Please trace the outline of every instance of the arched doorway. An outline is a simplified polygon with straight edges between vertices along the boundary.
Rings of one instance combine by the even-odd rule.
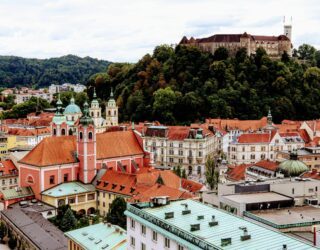
[[[77,211],[77,214],[81,216],[85,215],[86,213],[85,209],[79,209],[81,210]]]
[[[95,212],[95,208],[91,207],[87,210],[87,215],[94,214]]]

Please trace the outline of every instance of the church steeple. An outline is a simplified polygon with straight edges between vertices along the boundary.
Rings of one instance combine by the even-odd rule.
[[[107,126],[117,126],[118,124],[118,108],[116,102],[114,98],[113,90],[111,87],[110,97],[106,106],[106,122]]]
[[[272,120],[272,116],[270,108],[269,109],[267,117],[267,124],[270,126],[272,126],[273,122]]]
[[[93,121],[90,115],[89,114],[89,106],[87,102],[84,103],[83,115],[80,119],[80,124],[84,126],[89,126],[87,125],[93,124]]]

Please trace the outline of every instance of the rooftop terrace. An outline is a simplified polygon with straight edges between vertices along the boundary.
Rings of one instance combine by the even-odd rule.
[[[128,204],[126,215],[134,219],[186,247],[192,249],[220,249],[235,250],[244,249],[248,250],[253,249],[283,249],[283,245],[286,245],[287,249],[293,250],[308,249],[314,249],[312,246],[293,238],[233,215],[219,209],[214,208],[193,200],[173,201],[167,205],[151,207],[149,203],[140,204],[136,205]]]
[[[126,249],[126,231],[123,229],[117,226],[109,224],[99,223],[75,230],[65,233],[66,236],[75,242],[79,245],[84,249],[93,250],[113,249],[122,250]]]

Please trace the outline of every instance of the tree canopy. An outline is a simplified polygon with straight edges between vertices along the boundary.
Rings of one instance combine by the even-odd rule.
[[[319,118],[320,102],[320,71],[318,67],[320,63],[320,53],[310,45],[302,45],[296,50],[293,59],[286,54],[279,59],[271,59],[263,48],[258,48],[254,55],[248,56],[245,49],[239,49],[234,57],[230,56],[227,49],[223,48],[218,49],[213,55],[191,46],[178,45],[174,48],[167,45],[162,45],[155,48],[152,55],[147,54],[134,64],[111,64],[107,71],[93,75],[88,82],[88,86],[95,86],[98,90],[98,97],[106,101],[109,97],[111,88],[113,88],[119,109],[121,121],[130,121],[157,120],[165,124],[186,124],[203,120],[208,117],[251,119],[259,119],[267,114],[269,107],[272,111],[274,121],[278,122],[285,118],[296,119],[310,119]]]
[[[90,76],[98,72],[106,70],[110,62],[87,57],[82,58],[72,55],[62,56],[62,57],[46,59],[30,59],[13,56],[0,56],[0,87],[14,87],[23,86],[34,87],[32,86],[41,87],[45,87],[51,84],[61,84],[66,82],[75,83],[86,83]]]
[[[117,225],[125,229],[126,229],[126,217],[124,214],[124,213],[126,209],[126,201],[121,197],[116,197],[111,204],[109,211],[106,217],[107,221],[111,223],[112,224]]]

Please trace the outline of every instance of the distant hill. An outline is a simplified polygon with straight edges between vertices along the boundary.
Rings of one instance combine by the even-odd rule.
[[[86,84],[86,83],[90,76],[98,72],[105,71],[110,63],[109,61],[95,59],[90,57],[86,57],[82,58],[74,55],[66,55],[58,58],[42,59],[30,59],[13,56],[0,56],[0,87],[28,86],[45,87],[53,83],[56,84],[60,84],[65,82]]]

